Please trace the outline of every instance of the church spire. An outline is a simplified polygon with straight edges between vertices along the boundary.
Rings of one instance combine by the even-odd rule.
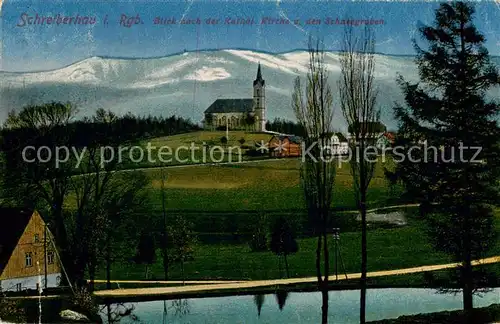
[[[261,68],[260,62],[259,61],[258,66],[257,76],[256,79],[254,81],[254,85],[257,85],[255,84],[259,83],[263,85],[264,85],[264,81],[262,77]]]

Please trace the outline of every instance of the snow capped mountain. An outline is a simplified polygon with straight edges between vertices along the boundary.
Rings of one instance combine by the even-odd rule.
[[[18,110],[25,105],[54,101],[70,101],[78,105],[81,115],[90,115],[98,108],[110,109],[119,114],[130,112],[140,115],[150,114],[167,116],[173,114],[190,118],[197,123],[203,119],[203,112],[216,98],[252,98],[252,83],[256,75],[257,65],[260,61],[263,76],[266,81],[266,102],[268,119],[281,118],[294,119],[291,103],[291,94],[296,76],[305,77],[307,72],[308,56],[307,51],[297,51],[281,54],[273,54],[244,50],[221,50],[217,51],[189,52],[161,58],[137,59],[124,59],[92,57],[57,70],[25,73],[0,72],[0,121],[4,120],[11,109]],[[410,81],[417,81],[417,71],[412,57],[400,56],[377,55],[375,76],[379,92],[378,103],[382,109],[382,119],[390,128],[395,126],[392,114],[393,102],[403,102],[402,94],[395,81],[398,73]],[[325,55],[326,66],[331,75],[329,79],[333,89],[336,103],[336,83],[340,75],[339,58],[338,54],[330,52]],[[344,123],[340,109],[336,109],[335,128],[344,129]],[[500,92],[496,89],[494,95],[498,97]],[[494,57],[494,62],[498,64],[500,60]]]

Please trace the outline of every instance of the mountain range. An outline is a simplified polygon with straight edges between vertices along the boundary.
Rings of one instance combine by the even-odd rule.
[[[137,115],[183,116],[199,123],[203,120],[203,113],[217,98],[252,98],[252,83],[256,76],[257,66],[260,61],[263,77],[266,82],[266,103],[268,119],[280,118],[294,120],[291,99],[295,77],[299,76],[305,81],[309,57],[307,51],[301,50],[278,54],[266,53],[248,50],[229,49],[181,53],[161,58],[121,58],[91,57],[56,70],[31,72],[0,72],[0,120],[4,121],[9,111],[17,110],[26,105],[54,101],[70,101],[78,107],[80,116],[91,115],[99,108],[109,109],[118,114],[130,112]],[[394,102],[403,103],[403,97],[400,89],[396,82],[398,73],[411,82],[418,81],[418,72],[412,56],[401,56],[376,54],[375,78],[379,93],[377,103],[382,110],[381,119],[389,128],[395,128],[396,124],[393,115]],[[334,128],[341,130],[345,130],[345,122],[338,104],[337,81],[340,75],[339,54],[334,52],[326,52],[325,62],[333,92],[335,109]],[[500,88],[489,92],[490,96],[500,97]],[[500,58],[493,56],[492,61],[499,66]]]

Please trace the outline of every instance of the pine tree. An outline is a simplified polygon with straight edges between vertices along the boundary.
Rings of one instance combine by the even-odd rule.
[[[401,77],[399,81],[408,107],[398,106],[394,109],[400,124],[396,145],[406,147],[404,159],[398,157],[397,173],[405,185],[408,194],[421,202],[421,214],[428,225],[430,237],[436,248],[449,254],[462,265],[450,277],[450,281],[457,280],[463,291],[463,306],[469,315],[473,307],[472,295],[480,287],[481,273],[471,266],[471,261],[484,256],[496,237],[493,221],[493,206],[499,202],[499,190],[500,130],[495,118],[500,111],[500,105],[486,99],[486,91],[500,83],[498,71],[490,62],[488,52],[484,46],[485,38],[476,29],[472,21],[474,9],[469,3],[443,3],[436,12],[434,26],[420,27],[420,33],[429,44],[427,51],[419,47],[415,41],[416,59],[421,83],[411,84]]]

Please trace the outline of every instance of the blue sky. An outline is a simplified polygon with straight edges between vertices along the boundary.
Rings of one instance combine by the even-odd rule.
[[[344,28],[338,25],[305,25],[306,20],[311,18],[324,20],[328,17],[343,19],[383,19],[386,24],[374,26],[377,40],[377,51],[390,54],[414,54],[410,38],[417,36],[416,29],[420,24],[432,24],[434,17],[434,10],[439,6],[439,2],[354,2],[328,1],[201,1],[148,1],[144,0],[128,1],[80,1],[54,0],[46,1],[6,0],[3,5],[1,31],[3,48],[0,69],[6,71],[34,71],[58,68],[92,56],[131,57],[155,57],[168,55],[186,50],[193,51],[207,49],[242,48],[270,52],[283,52],[306,47],[308,33],[322,36],[328,49],[336,50]],[[487,47],[492,55],[500,55],[500,4],[493,2],[476,3],[476,26],[487,38]],[[19,27],[22,13],[43,16],[94,16],[97,20],[96,25],[34,25]],[[166,26],[152,25],[156,16],[167,18],[174,17],[178,22],[181,17],[188,19],[201,18],[202,25],[170,25]],[[260,19],[265,16],[277,18],[301,19],[303,25],[260,25]],[[131,16],[139,15],[143,23],[128,28],[119,25],[120,14]],[[255,25],[227,25],[223,23],[226,18],[254,18]],[[205,25],[206,18],[221,18],[219,25]],[[108,24],[104,24],[104,19],[107,14]]]

